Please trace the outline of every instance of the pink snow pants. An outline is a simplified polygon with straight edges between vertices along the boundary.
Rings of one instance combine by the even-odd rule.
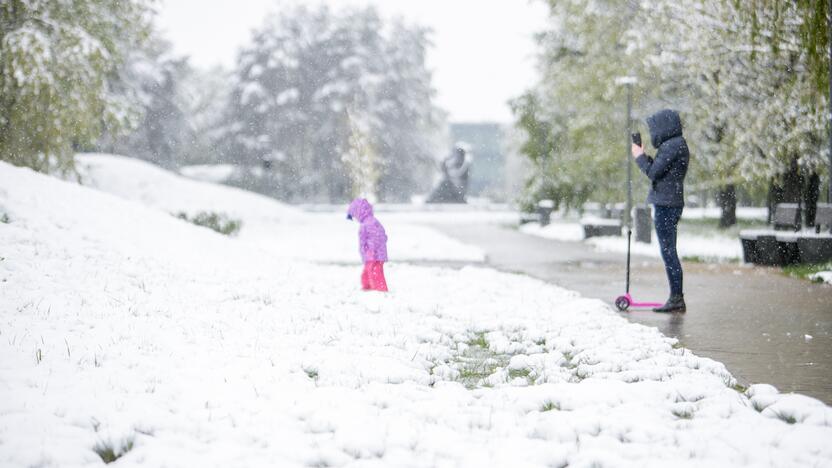
[[[371,290],[387,292],[388,290],[383,270],[383,262],[379,261],[366,261],[361,277],[362,290]]]

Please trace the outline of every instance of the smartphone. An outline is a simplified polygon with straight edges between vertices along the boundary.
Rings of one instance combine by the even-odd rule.
[[[640,132],[636,132],[631,135],[632,137],[632,142],[638,146],[642,146],[642,143],[641,136]]]

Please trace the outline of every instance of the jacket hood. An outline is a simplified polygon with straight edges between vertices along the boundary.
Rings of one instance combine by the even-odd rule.
[[[368,218],[373,216],[373,209],[370,203],[366,199],[362,198],[358,198],[352,201],[348,209],[348,217],[357,219],[360,222],[362,222]]]
[[[661,144],[670,139],[675,137],[682,136],[682,125],[680,117],[676,111],[669,109],[664,109],[654,114],[646,119],[649,129],[651,137],[651,142],[654,148],[658,149]]]

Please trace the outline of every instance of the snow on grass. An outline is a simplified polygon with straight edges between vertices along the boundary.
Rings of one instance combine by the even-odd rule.
[[[711,236],[690,234],[680,231],[677,241],[677,251],[682,258],[713,260],[736,260],[742,257],[742,247],[738,237],[721,236],[717,234]],[[572,242],[585,242],[604,252],[625,253],[627,249],[627,240],[625,236],[612,236],[596,237],[585,240],[581,223],[557,220],[542,228],[538,223],[529,223],[520,227],[521,232],[531,235],[556,240]],[[660,251],[656,234],[652,233],[651,244],[633,242],[631,247],[633,254],[660,258]]]
[[[832,284],[832,271],[822,271],[809,275],[809,279],[814,282]]]
[[[719,219],[721,216],[721,209],[717,207],[710,207],[706,208],[696,207],[685,207],[682,215],[683,219]],[[737,219],[743,220],[766,221],[768,216],[768,209],[764,207],[737,207],[736,212]]]
[[[223,236],[169,216],[166,211],[0,163],[0,208],[11,220],[0,228],[0,466],[101,466],[106,458],[117,457],[118,465],[179,466],[821,466],[832,464],[832,410],[812,398],[780,394],[769,386],[756,386],[741,394],[723,364],[691,354],[654,329],[627,322],[602,303],[530,278],[470,267],[456,270],[389,264],[390,294],[362,293],[357,290],[357,268],[288,260],[265,245]]]
[[[220,213],[242,221],[239,239],[258,245],[283,258],[327,262],[360,263],[357,237],[358,223],[346,221],[346,206],[337,213],[305,213],[269,198],[235,188],[187,179],[145,162],[121,156],[94,154],[78,155],[78,166],[85,184],[129,200],[137,201],[172,214],[185,213],[191,217],[204,212]],[[407,220],[389,222],[381,212],[378,217],[385,226],[389,239],[389,255],[393,261],[464,261],[483,262],[485,257],[481,249],[461,243],[425,226],[417,226]]]
[[[679,233],[677,240],[677,249],[679,256],[683,259],[695,259],[725,261],[732,261],[742,258],[742,248],[739,239],[720,236],[701,236]],[[592,238],[586,241],[600,251],[625,253],[627,248],[626,237],[604,237]],[[639,243],[634,241],[631,249],[634,254],[659,258],[661,256],[657,236],[653,233],[650,244]]]

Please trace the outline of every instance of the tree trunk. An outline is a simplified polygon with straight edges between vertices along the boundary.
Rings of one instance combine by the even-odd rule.
[[[797,156],[793,157],[788,171],[784,174],[782,179],[783,197],[782,203],[797,203],[801,213],[797,217],[802,220],[803,191],[804,179],[799,168]]]
[[[783,201],[783,188],[779,185],[775,179],[772,179],[770,183],[767,199],[767,206],[768,210],[767,219],[767,223],[771,224],[773,219],[774,209],[775,206]]]
[[[782,202],[787,203],[802,203],[803,181],[797,162],[797,158],[794,158],[788,171],[784,174],[782,179],[783,197]]]
[[[806,190],[804,194],[804,201],[805,225],[809,227],[814,227],[818,201],[820,197],[820,177],[816,172],[812,172],[807,179],[807,183]]]
[[[721,212],[719,223],[719,228],[724,229],[732,226],[737,223],[736,212],[737,199],[736,194],[736,188],[734,184],[730,184],[720,188],[717,195],[717,199]]]

